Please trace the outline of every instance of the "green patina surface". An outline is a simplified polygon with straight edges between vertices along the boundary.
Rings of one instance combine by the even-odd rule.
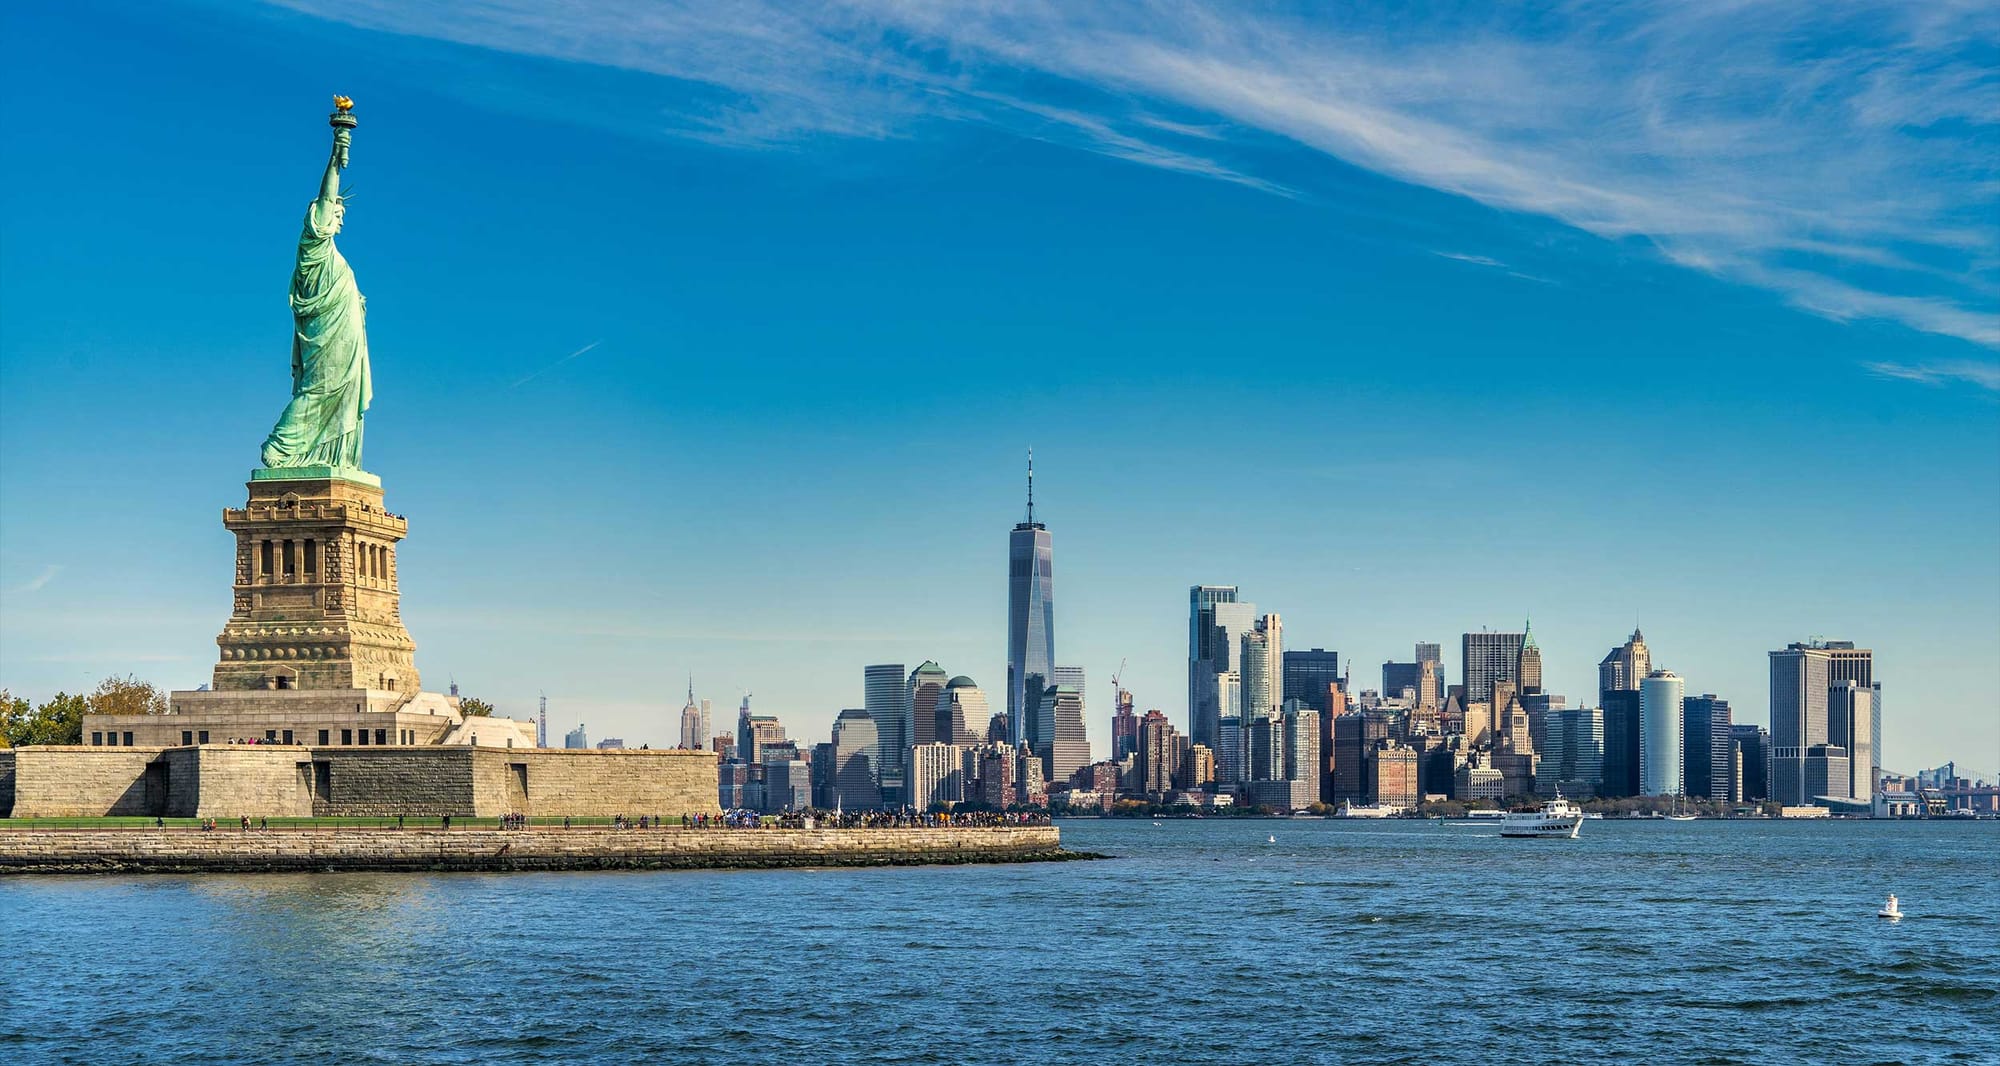
[[[378,476],[356,467],[323,465],[307,465],[281,468],[263,468],[251,471],[251,479],[257,481],[321,480],[331,479],[345,480],[379,488],[382,482]]]
[[[333,241],[342,228],[346,209],[338,180],[347,163],[353,120],[345,100],[332,119],[335,136],[318,195],[309,206],[299,241],[289,299],[294,317],[290,400],[261,448],[263,467],[281,472],[320,467],[360,469],[365,413],[373,397],[365,319],[365,303],[348,264]]]

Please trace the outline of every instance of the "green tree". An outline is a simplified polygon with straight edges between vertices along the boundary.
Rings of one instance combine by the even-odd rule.
[[[17,723],[27,718],[31,712],[31,704],[27,699],[14,697],[9,690],[0,689],[0,748],[9,748],[13,746],[12,739]]]
[[[27,700],[8,697],[0,707],[0,727],[4,728],[6,743],[12,747],[35,745],[78,745],[82,738],[82,718],[89,708],[85,696],[59,693],[31,711]]]
[[[491,716],[494,710],[493,706],[486,701],[473,697],[463,697],[460,701],[460,711],[462,715],[467,717],[482,716]]]
[[[122,678],[112,677],[104,679],[87,698],[90,713],[118,715],[165,714],[168,708],[167,695],[151,684],[128,675]]]

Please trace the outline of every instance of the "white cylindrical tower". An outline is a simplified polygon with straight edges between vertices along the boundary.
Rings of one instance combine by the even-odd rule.
[[[1684,681],[1670,671],[1654,670],[1641,682],[1640,767],[1640,793],[1647,796],[1676,795],[1682,791],[1682,723],[1684,692]]]

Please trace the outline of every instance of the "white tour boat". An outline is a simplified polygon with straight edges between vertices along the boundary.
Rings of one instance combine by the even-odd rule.
[[[1531,837],[1576,838],[1584,815],[1581,809],[1559,794],[1535,812],[1507,812],[1501,824],[1500,837]]]

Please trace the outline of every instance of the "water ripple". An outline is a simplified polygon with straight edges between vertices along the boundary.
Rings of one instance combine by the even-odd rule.
[[[1967,824],[1590,824],[1576,842],[1509,842],[1489,833],[1388,824],[1212,821],[1067,823],[1066,843],[1120,859],[1062,865],[789,871],[291,875],[0,879],[0,1061],[219,1063],[843,1062],[1116,1062],[1775,1061],[1984,1062],[2000,1024],[2000,965],[1991,949],[2000,920],[2000,832]],[[1885,892],[1901,895],[1908,918],[1892,925],[1872,916]]]

